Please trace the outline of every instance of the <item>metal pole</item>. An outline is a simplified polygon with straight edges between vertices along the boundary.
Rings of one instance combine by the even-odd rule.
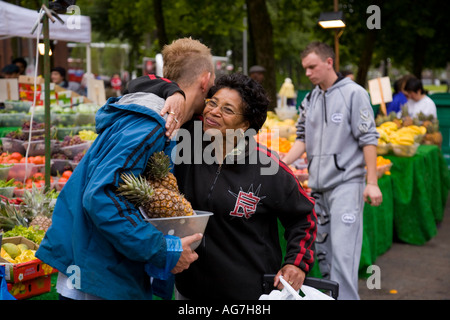
[[[245,3],[244,6],[245,15],[243,19],[244,30],[243,33],[243,73],[244,75],[248,75],[248,54],[247,49],[248,45],[247,36],[247,24],[247,8]]]
[[[45,127],[45,184],[46,190],[50,190],[50,170],[51,172],[50,162],[51,158],[50,131],[51,122],[50,117],[50,57],[49,53],[50,49],[49,28],[49,19],[46,13],[43,17],[43,31],[45,48],[44,61],[45,98],[44,100],[45,108],[45,117],[44,119]],[[43,0],[43,4],[48,8],[49,4],[49,0]]]
[[[335,50],[335,71],[338,72],[339,72],[340,65],[339,54],[339,29],[336,29],[335,32],[334,36]],[[338,0],[334,0],[334,11],[337,12],[338,10]]]

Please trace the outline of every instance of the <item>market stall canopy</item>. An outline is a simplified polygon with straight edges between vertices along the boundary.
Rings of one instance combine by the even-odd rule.
[[[6,38],[15,37],[36,38],[36,34],[30,34],[37,20],[39,15],[38,11],[28,9],[8,3],[0,0],[0,40]],[[50,39],[70,42],[91,43],[91,22],[89,17],[76,14],[74,15],[58,15],[64,21],[64,25],[58,21],[49,23],[49,31]]]

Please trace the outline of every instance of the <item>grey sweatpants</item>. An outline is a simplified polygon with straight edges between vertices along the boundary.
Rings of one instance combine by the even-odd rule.
[[[323,277],[339,283],[339,295],[338,299],[347,300],[359,300],[358,287],[358,271],[361,253],[362,243],[363,221],[363,212],[364,204],[363,197],[364,183],[347,183],[338,186],[331,190],[319,193],[313,191],[312,194],[316,200],[315,210],[318,218],[318,225],[316,243],[316,253],[319,267]]]

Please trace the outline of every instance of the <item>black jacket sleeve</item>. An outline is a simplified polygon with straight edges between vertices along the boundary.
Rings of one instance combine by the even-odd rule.
[[[184,93],[178,85],[173,81],[150,74],[151,75],[147,75],[139,77],[130,81],[127,88],[124,93],[124,94],[140,92],[144,92],[153,93],[164,99],[166,99],[175,93],[179,92],[185,97]]]
[[[279,218],[285,230],[284,236],[286,240],[286,252],[284,264],[292,264],[297,266],[307,273],[310,271],[314,263],[314,259],[313,244],[316,238],[317,226],[317,218],[314,209],[314,200],[307,196],[297,180],[293,176],[290,180],[295,182],[290,192],[284,200],[284,205],[280,205]]]

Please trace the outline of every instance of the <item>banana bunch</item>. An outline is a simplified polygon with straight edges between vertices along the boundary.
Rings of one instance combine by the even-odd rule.
[[[390,143],[390,136],[386,131],[381,128],[377,127],[376,129],[380,136],[378,139],[378,143],[379,145],[383,145],[387,143]]]
[[[418,137],[425,135],[427,131],[426,127],[422,126],[412,125],[404,127],[398,128],[398,125],[392,121],[388,121],[381,124],[376,128],[380,136],[378,141],[379,145],[383,145],[389,143],[399,145],[413,145],[416,141]]]
[[[414,135],[410,132],[406,131],[399,131],[401,130],[397,131],[390,136],[390,140],[392,144],[399,145],[413,145],[415,141],[414,139]]]
[[[423,135],[427,133],[427,128],[424,126],[411,125],[406,127],[405,127],[402,129],[407,129],[413,133],[415,135]]]
[[[392,132],[394,132],[398,130],[398,126],[395,122],[391,121],[387,121],[387,122],[382,123],[378,128],[383,131],[389,136]]]

